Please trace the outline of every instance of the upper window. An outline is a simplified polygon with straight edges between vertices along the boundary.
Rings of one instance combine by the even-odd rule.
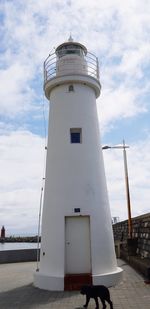
[[[73,143],[81,143],[82,141],[82,135],[81,137],[82,129],[80,128],[71,128],[70,131],[70,142]]]
[[[56,51],[56,53],[58,56],[60,58],[69,54],[76,54],[74,55],[82,56],[84,54],[84,50],[83,49],[80,45],[76,44],[73,44],[69,43],[64,45],[63,45],[59,47]]]

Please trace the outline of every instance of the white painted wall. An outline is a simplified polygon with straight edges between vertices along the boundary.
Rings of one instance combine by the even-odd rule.
[[[93,80],[93,85],[90,77],[85,76],[85,82],[89,78],[90,82],[88,85],[77,81],[77,77],[70,83],[74,85],[74,92],[68,92],[69,81],[62,78],[61,83],[57,84],[57,77],[54,85],[50,93],[50,104],[49,127],[46,173],[45,190],[42,223],[42,236],[40,264],[40,271],[35,276],[35,285],[41,288],[52,290],[63,290],[64,286],[63,280],[65,273],[65,216],[90,216],[91,259],[92,267],[93,283],[111,285],[116,283],[121,276],[122,270],[118,268],[115,255],[111,219],[104,168],[96,106],[95,80]],[[82,144],[70,144],[70,128],[82,128]],[[80,208],[81,214],[74,214],[74,208]],[[50,82],[45,91],[47,95],[53,82]],[[81,74],[83,81],[84,76]]]
[[[68,75],[73,72],[75,74],[87,74],[87,66],[86,61],[83,56],[79,57],[78,55],[72,54],[71,55],[67,55],[62,57],[57,61],[56,72],[57,76]]]

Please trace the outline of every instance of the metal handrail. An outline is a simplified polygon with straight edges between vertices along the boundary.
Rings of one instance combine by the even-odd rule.
[[[85,53],[76,54],[75,55],[76,49],[71,48],[66,50],[71,52],[72,57],[73,55],[77,56],[75,65],[76,65],[76,68],[79,68],[79,72],[80,72],[81,64],[81,60],[83,57],[83,65],[84,67],[84,62],[86,66],[84,71],[83,67],[81,70],[81,74],[87,75],[92,77],[96,79],[99,79],[99,68],[98,59],[96,56],[89,52]],[[44,83],[48,82],[49,81],[55,77],[59,76],[59,74],[57,71],[57,64],[59,63],[59,59],[63,59],[64,54],[62,52],[62,57],[59,58],[56,54],[57,53],[52,53],[54,54],[50,54],[46,59],[44,63]],[[72,66],[73,64],[69,62],[67,63],[66,61],[65,65],[65,69],[63,69],[63,63],[61,66],[61,76],[63,75],[72,74],[76,74],[73,72],[71,73]],[[79,62],[77,61],[78,59],[77,57],[79,57]],[[81,50],[76,50],[78,51],[80,51]]]

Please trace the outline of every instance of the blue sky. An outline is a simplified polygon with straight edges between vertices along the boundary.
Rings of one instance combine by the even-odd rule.
[[[150,175],[150,109],[149,105],[150,81],[150,2],[146,0],[107,0],[103,1],[91,0],[64,1],[60,0],[24,0],[10,1],[2,0],[0,4],[0,134],[0,193],[0,226],[5,225],[8,234],[37,233],[38,216],[40,196],[45,158],[45,123],[47,132],[48,116],[48,102],[43,94],[43,62],[51,51],[60,44],[68,39],[70,32],[75,40],[85,45],[89,51],[93,53],[99,58],[100,68],[100,78],[102,86],[102,92],[97,101],[97,107],[101,133],[101,140],[102,144],[116,145],[122,143],[123,138],[130,147],[127,152],[132,212],[133,217],[150,211],[149,201],[150,197],[149,183]],[[123,220],[127,218],[127,214],[122,151],[113,149],[104,152],[104,158],[111,212],[112,217],[116,216]]]

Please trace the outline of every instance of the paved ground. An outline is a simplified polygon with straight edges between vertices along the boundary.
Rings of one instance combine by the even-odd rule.
[[[81,309],[84,302],[84,297],[78,292],[51,292],[38,289],[33,286],[33,273],[36,268],[36,264],[32,262],[26,263],[6,264],[0,265],[0,309],[40,309],[45,308],[58,309]],[[114,304],[114,309],[150,309],[150,285],[145,284],[143,278],[138,274],[129,266],[124,262],[119,259],[118,263],[124,270],[123,281],[114,288],[110,288],[111,297]],[[93,300],[91,300],[88,308],[90,309],[95,308],[95,304]],[[99,308],[102,308],[101,303]]]

